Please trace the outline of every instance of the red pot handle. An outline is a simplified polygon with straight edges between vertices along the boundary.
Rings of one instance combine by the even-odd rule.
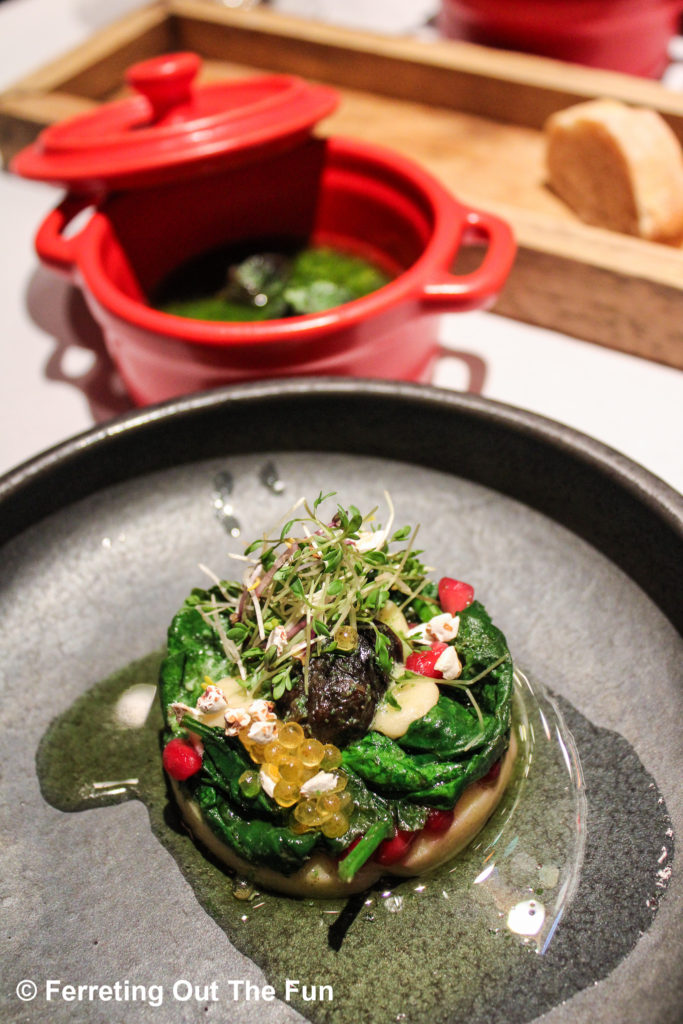
[[[93,204],[92,198],[85,197],[67,196],[45,219],[41,225],[35,238],[35,249],[42,263],[53,271],[73,281],[82,231],[71,237],[65,238],[63,233],[67,226],[80,212]]]
[[[469,210],[462,224],[462,228],[452,260],[463,245],[482,240],[487,243],[487,250],[481,265],[471,273],[459,276],[446,272],[441,280],[432,281],[423,288],[423,300],[431,304],[452,305],[463,311],[487,307],[493,303],[506,280],[512,266],[517,248],[513,233],[508,224],[494,215],[480,211]]]

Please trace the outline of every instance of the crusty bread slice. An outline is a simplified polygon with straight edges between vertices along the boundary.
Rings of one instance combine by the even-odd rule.
[[[630,107],[615,100],[599,99],[578,104],[554,114],[546,121],[548,178],[550,186],[585,222],[654,241],[677,242],[683,235],[683,151],[674,133],[658,113],[650,109]]]
[[[317,853],[293,875],[286,876],[270,867],[250,865],[216,836],[205,820],[196,802],[187,798],[177,782],[170,781],[184,821],[194,838],[240,877],[251,880],[257,885],[292,896],[326,898],[342,897],[366,890],[384,875],[414,876],[433,869],[445,863],[466,846],[482,828],[499,803],[510,781],[517,752],[517,745],[513,729],[508,749],[502,760],[500,773],[494,782],[475,782],[465,789],[455,807],[453,822],[444,834],[420,835],[401,860],[388,868],[371,861],[365,864],[349,883],[339,879],[336,860],[327,854]]]

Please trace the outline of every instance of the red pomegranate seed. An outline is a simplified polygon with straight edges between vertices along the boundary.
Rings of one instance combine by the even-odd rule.
[[[420,651],[412,652],[407,658],[405,663],[408,670],[418,674],[434,678],[442,678],[442,673],[434,667],[442,653],[447,648],[448,644],[438,641],[434,641],[429,651]]]
[[[338,855],[337,860],[340,861],[344,860],[352,850],[356,847],[363,837],[363,835],[359,835],[351,842],[347,848],[346,848]]]
[[[474,590],[469,584],[445,576],[439,581],[438,589],[439,601],[443,610],[453,615],[467,608],[474,599]]]
[[[491,767],[488,772],[480,781],[485,785],[494,784],[500,775],[502,759],[498,759]]]
[[[425,832],[437,834],[444,834],[450,827],[454,818],[454,810],[446,810],[432,809],[429,813],[424,828]]]
[[[191,743],[179,738],[174,738],[168,742],[164,749],[162,758],[164,769],[174,780],[183,781],[196,773],[202,768],[202,760],[201,756]]]
[[[417,836],[417,832],[399,830],[393,838],[384,840],[379,846],[374,855],[375,862],[383,866],[388,866],[397,862],[408,850]]]

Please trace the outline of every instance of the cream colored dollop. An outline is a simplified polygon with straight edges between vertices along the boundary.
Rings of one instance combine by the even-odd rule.
[[[246,709],[254,700],[252,695],[240,685],[238,678],[226,677],[217,681],[215,687],[221,691],[228,709]],[[202,723],[214,727],[223,727],[225,723],[225,707],[222,710],[210,713],[203,713],[198,716]]]
[[[404,615],[400,608],[393,601],[388,601],[381,610],[378,616],[379,621],[385,623],[401,640],[403,650],[404,658],[410,654],[412,649],[410,645],[406,642],[405,637],[408,633],[410,628]]]
[[[439,699],[439,689],[434,681],[425,677],[420,678],[416,677],[402,682],[391,688],[390,693],[400,706],[396,708],[386,700],[379,705],[370,728],[394,739],[403,736],[413,721],[420,719],[432,709]]]

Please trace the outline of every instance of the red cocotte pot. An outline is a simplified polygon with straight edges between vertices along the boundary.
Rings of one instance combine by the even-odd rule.
[[[649,77],[660,77],[668,63],[667,50],[670,39],[676,34],[683,5],[683,0],[443,0],[438,26],[445,35],[484,44],[539,54],[571,62]]]
[[[142,404],[259,376],[330,374],[426,381],[437,353],[437,314],[490,306],[507,277],[516,249],[509,227],[496,217],[464,207],[418,166],[392,152],[340,138],[322,139],[310,134],[315,123],[337,106],[336,92],[289,76],[267,76],[193,88],[200,61],[194,54],[174,54],[135,66],[127,75],[139,95],[45,130],[38,140],[15,158],[13,171],[67,186],[70,194],[44,221],[35,240],[41,262],[80,284],[93,314],[103,328],[105,343],[134,400]],[[163,280],[187,260],[222,246],[274,238],[307,244],[330,245],[370,259],[396,276],[377,292],[324,312],[253,323],[201,322],[158,312],[148,302]],[[461,244],[476,240],[487,244],[479,269],[461,277],[450,272]],[[90,219],[78,233],[67,236],[67,224],[86,207],[94,207]]]

